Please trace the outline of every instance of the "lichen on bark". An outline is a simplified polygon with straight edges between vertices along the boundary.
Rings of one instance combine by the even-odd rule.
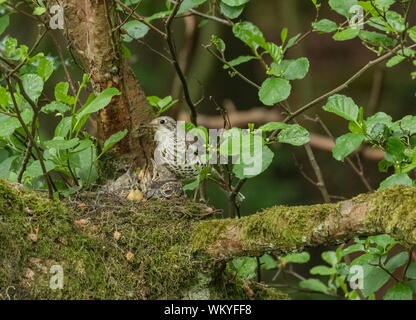
[[[221,259],[228,259],[233,256],[251,255],[255,256],[265,252],[285,253],[302,249],[306,247],[321,245],[328,245],[343,242],[357,236],[387,233],[400,240],[410,243],[416,243],[416,188],[399,186],[379,191],[372,194],[364,194],[350,200],[333,204],[327,204],[293,207],[277,206],[239,220],[231,219],[225,220],[201,221],[197,227],[192,238],[192,245],[195,251],[204,250]]]

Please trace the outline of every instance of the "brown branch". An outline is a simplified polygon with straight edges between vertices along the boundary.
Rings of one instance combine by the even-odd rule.
[[[8,87],[12,100],[17,117],[31,144],[34,148],[37,154],[43,174],[43,175],[48,187],[49,198],[53,200],[53,190],[54,192],[52,181],[48,173],[44,162],[42,153],[34,140],[34,138],[31,133],[28,129],[22,117],[21,116],[19,108],[15,98],[13,89],[10,81],[8,77],[6,77],[6,80]],[[23,96],[24,89],[22,85],[21,90]],[[33,110],[36,113],[37,108]]]
[[[336,88],[324,94],[303,106],[296,111],[284,120],[285,124],[289,122],[296,117],[305,112],[318,103],[335,94],[345,89],[353,82],[369,69],[374,66],[388,59],[394,55],[400,49],[400,45],[394,48],[394,49],[378,58],[369,62],[357,72],[342,84]],[[410,49],[416,47],[416,44],[407,47]]]
[[[171,27],[173,19],[176,15],[183,0],[178,0],[175,5],[173,9],[166,22],[165,27],[167,37],[166,38],[171,56],[173,61],[173,65],[176,71],[176,72],[182,83],[185,99],[189,107],[191,114],[191,122],[195,125],[197,125],[197,115],[196,108],[194,104],[190,95],[189,89],[186,78],[179,64],[176,52],[176,50],[172,32]]]
[[[214,220],[199,222],[196,227],[191,238],[194,250],[208,253],[221,260],[226,260],[235,256],[258,256],[268,252],[281,253],[287,253],[313,246],[324,245],[331,245],[341,242],[345,242],[357,236],[366,236],[386,233],[393,236],[396,240],[411,244],[416,243],[416,188],[401,186],[397,186],[389,189],[381,190],[371,194],[363,194],[349,200],[333,204],[327,204],[293,207],[278,206],[267,209],[262,212],[238,220],[232,219]]]
[[[252,108],[248,110],[229,110],[227,114],[231,125],[235,127],[243,128],[247,128],[248,123],[253,123],[257,126],[260,126],[266,123],[282,121],[281,113],[276,110],[268,108],[259,107],[255,108]],[[311,132],[310,137],[310,144],[315,149],[331,152],[335,144],[334,140],[330,137]],[[198,123],[210,129],[219,129],[224,128],[224,119],[222,115],[214,116],[202,114],[198,114]],[[362,155],[365,158],[372,161],[379,161],[384,159],[385,153],[382,151],[364,145],[359,151]],[[188,113],[182,112],[178,116],[178,120],[189,121]]]
[[[114,0],[116,3],[120,5],[123,9],[127,10],[128,13],[133,16],[133,17],[147,26],[152,30],[156,32],[164,38],[166,39],[167,38],[167,34],[160,30],[156,27],[147,21],[147,20],[136,13],[126,5],[122,2],[119,0]],[[112,29],[115,31],[118,29]]]

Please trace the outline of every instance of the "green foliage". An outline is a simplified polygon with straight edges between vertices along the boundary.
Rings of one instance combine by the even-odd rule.
[[[322,259],[329,265],[320,265],[316,266],[310,270],[310,274],[322,276],[320,279],[312,278],[299,282],[300,287],[332,295],[338,295],[342,294],[346,299],[355,300],[363,298],[372,299],[377,292],[387,283],[393,273],[400,268],[406,268],[402,278],[394,278],[396,284],[388,290],[383,299],[406,300],[412,299],[414,291],[412,284],[414,266],[410,264],[408,252],[402,251],[394,255],[390,252],[398,243],[391,237],[387,235],[370,236],[364,240],[356,238],[354,244],[347,246],[342,245],[338,247],[336,251],[327,251],[322,253]],[[347,257],[352,253],[361,254],[352,261]],[[328,279],[326,284],[321,280]]]
[[[286,100],[289,96],[291,91],[291,87],[289,81],[279,78],[269,78],[264,81],[259,92],[259,97],[262,102],[266,105],[272,106],[277,103]]]
[[[126,31],[126,34],[122,35],[124,41],[126,42],[130,42],[134,39],[138,39],[142,38],[149,32],[150,28],[146,25],[140,21],[134,20],[135,21],[131,21],[127,22],[124,26],[124,30]]]
[[[163,99],[156,96],[149,96],[148,95],[147,100],[152,107],[154,107],[158,116],[170,109],[173,105],[175,105],[178,101],[177,99],[173,100],[171,96],[168,96],[164,98]]]
[[[391,117],[382,112],[377,113],[370,117],[364,120],[363,115],[363,109],[358,107],[351,98],[339,94],[329,97],[327,104],[322,109],[335,114],[349,121],[349,133],[337,138],[333,153],[334,158],[340,161],[344,161],[344,158],[357,150],[363,142],[370,144],[373,147],[386,152],[385,159],[379,163],[379,170],[382,172],[387,172],[389,168],[394,168],[394,174],[381,183],[380,187],[381,189],[396,185],[410,185],[415,184],[407,174],[416,168],[416,144],[414,138],[416,131],[416,117],[412,116],[407,116],[400,120],[393,122]]]
[[[40,98],[44,91],[44,84],[51,76],[54,71],[54,61],[45,57],[43,53],[39,53],[33,56],[29,56],[27,48],[23,45],[18,46],[16,39],[9,37],[6,41],[6,51],[3,58],[12,61],[20,61],[19,75],[22,86],[16,84],[14,88],[0,86],[0,106],[4,113],[0,114],[0,122],[1,126],[0,135],[1,154],[0,163],[0,175],[12,182],[19,182],[36,189],[43,189],[47,188],[42,167],[44,166],[46,173],[54,172],[53,184],[56,192],[66,195],[83,187],[88,187],[97,180],[97,160],[127,134],[126,130],[115,134],[105,142],[102,152],[98,154],[95,140],[82,130],[91,114],[100,110],[107,106],[113,97],[121,93],[115,88],[104,89],[96,98],[93,94],[82,106],[79,97],[82,91],[86,87],[89,81],[88,76],[84,75],[82,80],[78,85],[78,91],[75,96],[69,94],[69,84],[65,82],[60,82],[56,84],[54,91],[55,100],[46,103],[40,102]],[[51,138],[39,133],[39,113],[57,117],[59,121]],[[25,129],[18,119],[17,110],[18,110],[26,127]],[[35,142],[36,146],[27,144],[31,139]],[[11,99],[12,89],[15,99]],[[37,150],[40,149],[40,159]],[[27,132],[33,136],[29,137]]]

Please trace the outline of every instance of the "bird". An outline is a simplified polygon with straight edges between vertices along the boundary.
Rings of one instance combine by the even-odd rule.
[[[167,116],[163,116],[155,119],[150,122],[149,126],[155,130],[155,139],[158,143],[154,154],[156,163],[165,167],[179,179],[192,179],[199,175],[199,171],[197,167],[202,168],[204,165],[200,157],[197,153],[196,146],[186,141],[184,129],[182,131],[178,129],[178,123],[172,118]],[[193,158],[188,156],[193,154]]]
[[[146,199],[167,199],[180,198],[184,196],[183,185],[181,181],[176,178],[176,176],[163,166],[157,164],[152,160],[153,164],[151,177],[149,178],[147,183],[142,183],[141,188],[143,192]]]

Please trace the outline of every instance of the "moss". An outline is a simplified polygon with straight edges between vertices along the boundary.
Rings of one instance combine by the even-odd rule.
[[[26,190],[19,192],[5,182],[0,181],[0,297],[5,298],[5,292],[8,287],[13,287],[13,299],[150,299],[178,298],[179,292],[193,283],[200,268],[200,262],[184,244],[188,243],[195,217],[191,213],[201,212],[205,208],[191,202],[180,202],[155,201],[134,204],[106,195],[87,193],[68,200],[66,204],[50,200],[36,193]],[[62,265],[64,272],[64,290],[51,290],[48,285],[52,275],[49,271],[52,265]],[[120,238],[116,241],[115,232],[119,232]]]
[[[365,218],[364,223],[367,230],[374,233],[388,233],[396,237],[409,243],[416,243],[416,195],[415,188],[400,186],[392,188],[380,191],[371,200],[369,204],[369,210]]]
[[[109,194],[88,192],[80,194],[63,202],[49,200],[44,196],[29,190],[19,190],[0,179],[0,298],[25,299],[129,299],[228,298],[243,299],[250,298],[238,283],[235,290],[228,290],[232,287],[231,281],[226,290],[214,280],[222,276],[221,269],[213,258],[206,253],[196,254],[189,244],[198,219],[202,216],[206,216],[206,207],[192,202],[178,201],[150,201],[137,204],[122,200]],[[64,289],[52,290],[49,285],[52,275],[49,269],[54,265],[63,266],[64,276]],[[207,222],[217,224],[222,222],[213,220]],[[257,292],[264,292],[263,288],[259,288]]]

